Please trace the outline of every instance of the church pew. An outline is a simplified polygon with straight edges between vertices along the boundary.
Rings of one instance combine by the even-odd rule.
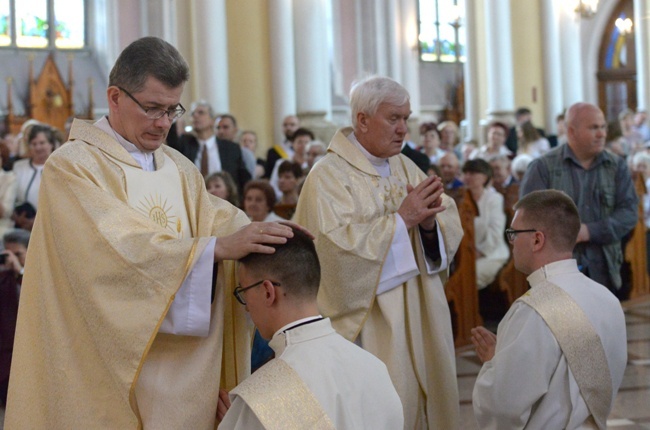
[[[650,278],[648,275],[646,237],[646,229],[644,220],[643,201],[643,197],[647,191],[642,175],[638,175],[635,179],[635,189],[639,198],[639,203],[638,208],[639,218],[630,238],[625,247],[624,252],[624,259],[629,264],[631,272],[631,282],[630,299],[632,299],[650,294]]]
[[[478,306],[478,295],[476,285],[476,259],[474,239],[474,219],[478,214],[478,209],[467,189],[448,190],[447,194],[456,201],[458,208],[464,235],[452,264],[452,272],[445,286],[445,292],[450,309],[455,346],[459,347],[471,344],[471,329],[482,324]]]
[[[513,304],[515,300],[525,293],[529,288],[525,275],[516,270],[514,266],[514,261],[512,253],[512,246],[510,246],[510,257],[506,265],[502,268],[497,277],[496,282],[499,290],[505,294],[507,305],[509,307]],[[514,206],[518,200],[519,196],[519,184],[516,183],[504,188],[496,188],[504,197],[504,211],[506,215],[506,229],[510,226],[515,213]]]

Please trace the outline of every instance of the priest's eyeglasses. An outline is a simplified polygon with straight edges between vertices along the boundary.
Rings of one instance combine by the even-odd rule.
[[[167,115],[171,122],[182,116],[186,111],[184,107],[180,103],[176,108],[167,110],[162,109],[158,108],[148,108],[144,106],[131,94],[126,90],[118,86],[118,88],[128,96],[132,100],[144,111],[145,115],[148,119],[154,120],[162,118],[165,115]]]
[[[258,286],[267,280],[263,280],[259,281],[249,286],[242,288],[241,285],[238,285],[233,292],[233,294],[239,303],[243,305],[246,305],[243,295],[244,292],[250,289]],[[272,285],[278,287],[282,285],[278,282],[270,281]]]
[[[517,230],[509,228],[505,230],[506,236],[509,242],[513,242],[515,239],[517,234],[522,233],[536,232],[539,230],[533,229],[529,229]]]

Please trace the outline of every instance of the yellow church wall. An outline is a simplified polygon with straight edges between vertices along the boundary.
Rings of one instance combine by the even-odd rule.
[[[542,49],[541,8],[539,0],[518,0],[511,2],[512,47],[513,57],[513,72],[515,108],[524,106],[531,109],[533,116],[533,123],[540,127],[546,123],[545,110],[543,74],[544,74]]]
[[[258,135],[259,146],[257,152],[258,156],[264,157],[267,149],[273,145],[273,104],[270,69],[269,21],[267,0],[226,0],[228,33],[229,93],[231,113],[237,118],[239,130],[254,130]]]

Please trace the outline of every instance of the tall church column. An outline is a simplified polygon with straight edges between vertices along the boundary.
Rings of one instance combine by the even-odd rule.
[[[275,142],[281,142],[284,138],[281,127],[283,118],[288,115],[293,115],[297,113],[296,100],[296,79],[294,45],[293,6],[293,0],[269,0],[268,4],[269,22],[269,33],[271,57],[271,79],[272,83],[274,132]]]
[[[573,7],[567,2],[562,2],[560,9],[560,24],[559,33],[562,43],[560,44],[561,64],[561,75],[565,78],[560,80],[562,81],[563,107],[568,107],[576,102],[587,101],[585,98],[583,75],[582,56],[580,44],[581,39],[580,26],[580,22],[581,18],[577,17]]]
[[[544,60],[544,78],[546,110],[545,112],[546,120],[545,129],[553,133],[557,132],[556,128],[555,117],[564,110],[563,100],[562,83],[564,80],[562,77],[561,46],[560,39],[560,27],[559,23],[560,9],[559,0],[551,0],[541,2],[542,14],[542,22],[544,38],[544,42],[542,45]]]
[[[648,19],[650,12],[650,0],[634,0],[634,24],[633,31],[635,32],[637,87],[637,109],[642,110],[646,110],[650,109],[650,32]]]
[[[216,112],[229,112],[229,108],[228,44],[225,0],[192,0],[191,9],[192,35],[191,69],[192,75],[191,83],[194,98],[207,100],[213,107]]]
[[[331,39],[328,27],[328,19],[331,15],[331,5],[329,0],[294,0],[294,39],[295,49],[297,112],[304,126],[310,128],[321,140],[328,141],[333,134],[332,130],[333,126],[326,122],[326,118],[330,118],[332,101],[330,59]]]
[[[485,2],[486,41],[487,51],[486,59],[487,91],[487,112],[488,120],[499,120],[512,123],[514,108],[514,94],[511,34],[510,0],[491,0]]]
[[[465,22],[460,31],[465,31],[466,35],[466,58],[463,69],[464,77],[465,120],[463,120],[462,124],[465,130],[464,135],[465,141],[472,141],[479,142],[481,135],[479,125],[480,116],[479,109],[478,72],[477,62],[478,60],[477,52],[476,29],[476,21],[475,2],[465,0],[463,5],[465,12]]]
[[[421,104],[419,78],[418,24],[418,4],[416,0],[400,0],[401,30],[400,47],[401,81],[402,85],[408,90],[410,95],[411,115],[411,132],[413,140],[418,130],[417,127],[421,114]]]

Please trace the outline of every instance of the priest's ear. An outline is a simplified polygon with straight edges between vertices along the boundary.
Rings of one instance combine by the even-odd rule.
[[[365,133],[368,131],[368,122],[371,116],[364,112],[358,112],[357,115],[357,126],[355,131],[357,131]]]
[[[113,110],[117,110],[119,105],[119,97],[121,92],[119,88],[116,86],[109,86],[107,89],[107,97],[108,101],[109,109]]]

